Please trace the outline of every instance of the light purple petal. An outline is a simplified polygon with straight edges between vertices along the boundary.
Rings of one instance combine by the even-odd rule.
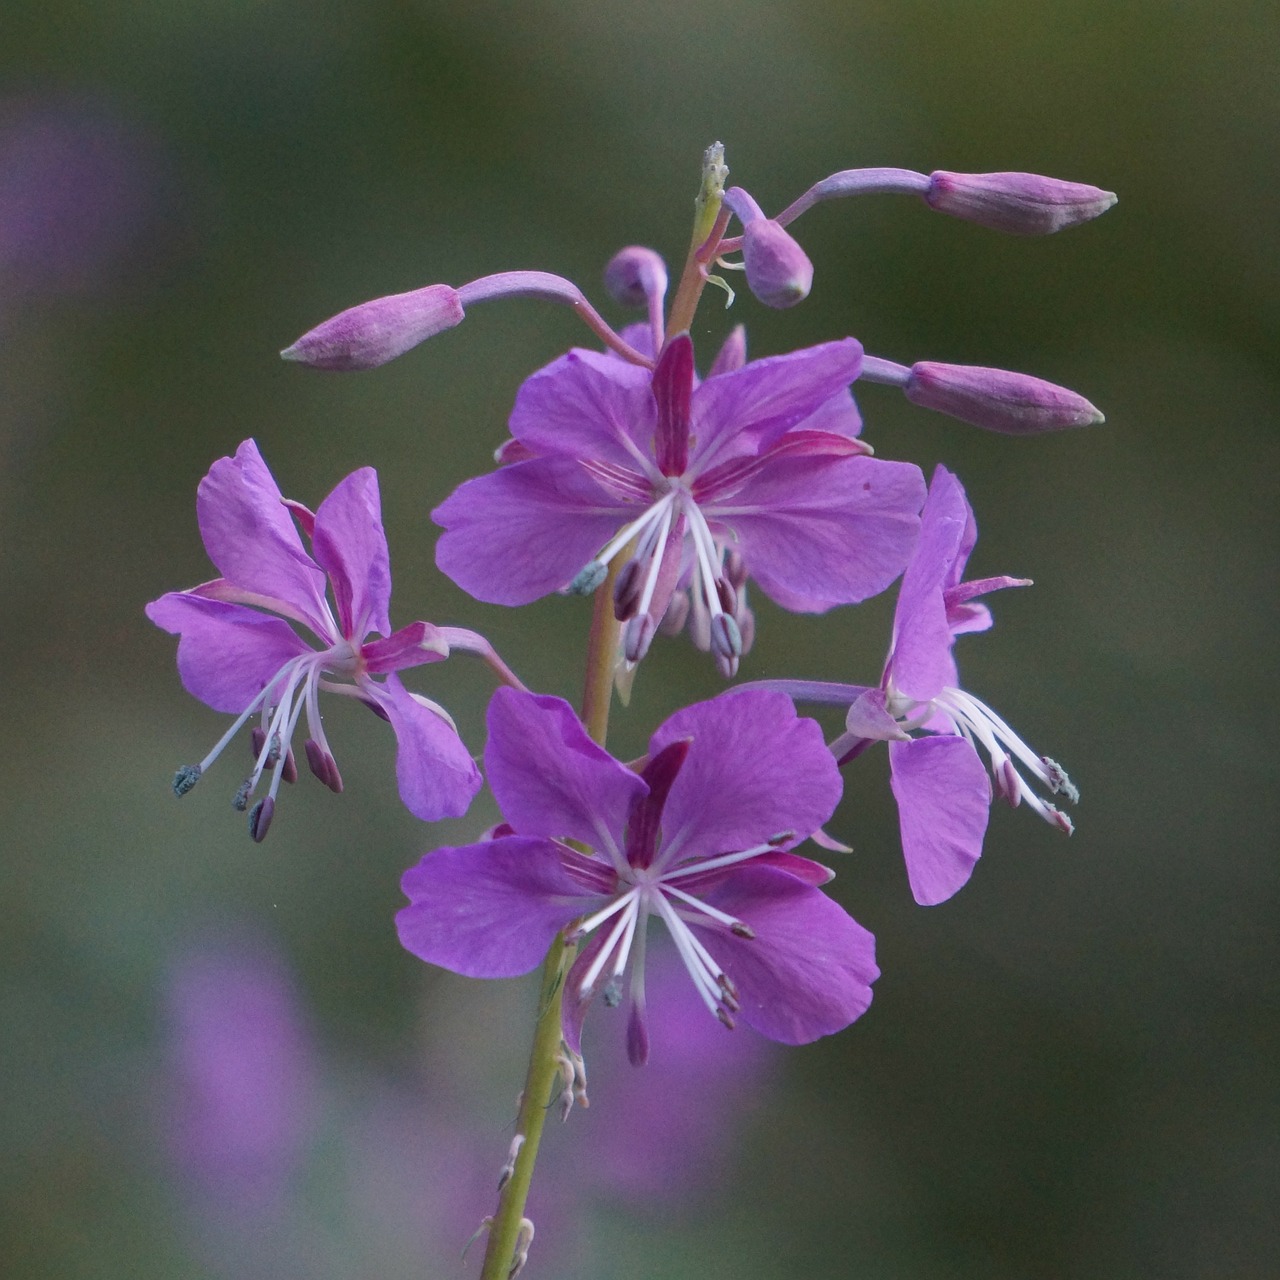
[[[391,631],[388,615],[391,581],[387,543],[381,519],[380,497],[376,472],[371,468],[360,468],[340,482],[318,508],[315,515],[313,546],[315,557],[332,582],[341,630],[345,638],[360,641],[371,631],[387,637]]]
[[[639,513],[605,494],[578,463],[562,458],[536,458],[463,483],[431,516],[445,531],[436,544],[437,566],[469,594],[484,602],[520,606],[565,587],[627,521]]]
[[[647,791],[644,781],[592,741],[568,703],[556,697],[534,695],[508,688],[498,688],[490,701],[487,719],[489,735],[485,753],[486,772],[501,813],[519,834],[579,840],[595,850],[623,848],[623,831],[633,802]]]
[[[202,539],[212,561],[232,586],[285,603],[321,637],[330,638],[323,572],[306,552],[292,518],[282,503],[281,493],[252,439],[242,442],[233,458],[217,459],[197,489],[197,513]]]
[[[960,736],[937,736],[890,743],[891,785],[898,805],[903,849],[912,893],[920,905],[934,905],[952,897],[967,881],[979,856],[989,816],[991,788],[986,770],[972,745]]]
[[[377,687],[377,701],[390,720],[397,739],[397,782],[402,801],[415,816],[426,822],[464,815],[482,783],[482,777],[456,730],[435,711],[415,699],[392,672],[384,685]]]
[[[895,689],[918,701],[930,701],[945,685],[955,683],[955,668],[951,657],[952,633],[948,622],[944,591],[966,532],[968,510],[962,487],[953,475],[942,467],[936,469],[921,516],[920,541],[904,574],[895,611],[893,647],[890,662]]]
[[[177,660],[180,677],[187,691],[214,710],[238,714],[246,709],[289,660],[314,651],[281,619],[241,606],[187,593],[170,593],[145,606],[150,620],[168,632],[180,635]]]
[[[883,689],[865,689],[850,703],[846,716],[846,732],[851,736],[879,741],[905,738],[906,734],[887,710],[885,693]]]
[[[771,1039],[790,1044],[806,1043],[844,1028],[860,1016],[871,1003],[871,985],[880,974],[874,959],[874,937],[825,894],[780,870],[749,866],[727,877],[718,889],[704,896],[708,903],[748,924],[756,936],[742,939],[723,929],[696,928],[700,939],[737,987],[743,1021]]]
[[[849,338],[751,362],[737,370],[710,378],[694,391],[691,408],[692,432],[696,440],[691,468],[696,472],[768,445],[786,430],[814,414],[855,380],[861,368],[862,348],[856,340]]]
[[[729,502],[707,506],[706,515],[736,536],[750,573],[768,595],[784,607],[799,612],[820,612],[839,604],[857,603],[886,589],[903,570],[915,548],[919,524],[917,515],[924,498],[924,478],[915,465],[861,457],[831,459],[783,456],[751,478]]]
[[[843,789],[840,774],[816,721],[799,717],[786,694],[745,688],[679,711],[658,728],[650,743],[651,757],[677,739],[693,738],[688,755],[672,786],[662,817],[663,838],[655,866],[668,866],[692,856],[708,856],[751,848],[787,831],[795,833],[794,843],[822,825],[833,813]]]
[[[838,392],[807,417],[797,424],[795,429],[828,432],[853,437],[859,436],[863,425],[861,416],[851,391],[847,387]]]
[[[656,421],[656,405],[650,392],[650,371],[605,354],[576,348],[526,380],[517,394],[509,425],[514,438],[537,453],[573,458],[591,458],[635,467],[637,451],[646,457],[652,457],[652,442]]]
[[[411,904],[397,912],[396,923],[401,944],[419,958],[466,976],[480,978],[513,977],[530,971],[541,962],[559,930],[600,902],[598,896],[585,889],[567,868],[578,855],[546,839],[510,836],[478,844],[434,850],[405,872],[400,885]]]

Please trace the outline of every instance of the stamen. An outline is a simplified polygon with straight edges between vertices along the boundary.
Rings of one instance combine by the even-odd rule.
[[[269,829],[274,813],[275,803],[273,797],[269,796],[256,803],[249,815],[249,831],[254,841],[259,843],[263,841]]]
[[[586,565],[574,578],[565,589],[569,595],[585,596],[592,594],[601,584],[607,575],[607,565],[598,560],[594,560]]]
[[[202,776],[202,769],[200,765],[184,765],[177,770],[173,779],[172,788],[176,797],[181,798],[191,791]]]

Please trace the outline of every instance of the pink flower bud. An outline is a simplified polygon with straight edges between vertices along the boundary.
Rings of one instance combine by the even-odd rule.
[[[983,367],[921,362],[914,364],[902,388],[907,400],[986,429],[1010,435],[1025,435],[1066,428],[1102,424],[1105,416],[1085,398],[1065,388],[1028,375]]]
[[[281,352],[282,358],[325,370],[348,371],[366,370],[385,364],[427,339],[459,324],[465,316],[457,289],[437,283],[415,291],[378,298],[343,311],[302,336],[293,345]]]
[[[748,285],[755,297],[769,307],[783,309],[802,301],[810,292],[813,276],[813,266],[801,247],[789,233],[776,221],[761,218],[750,223],[744,228],[742,248]]]
[[[668,277],[665,263],[655,251],[641,246],[629,246],[616,253],[606,267],[604,274],[604,284],[611,297],[624,306],[645,307],[653,297],[664,298],[667,289]]]
[[[965,174],[937,171],[930,175],[928,189],[923,193],[925,201],[936,210],[998,230],[1021,235],[1047,234],[1096,218],[1117,202],[1116,194],[1088,185],[1063,181],[1028,173],[1006,172],[983,174]]]

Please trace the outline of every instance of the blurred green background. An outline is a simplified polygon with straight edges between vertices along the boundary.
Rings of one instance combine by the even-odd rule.
[[[744,293],[727,317],[709,297],[695,333],[702,351],[740,319],[758,356],[852,333],[876,354],[1023,369],[1080,390],[1109,414],[1104,429],[1025,441],[989,436],[867,387],[860,400],[878,453],[957,469],[982,527],[974,571],[1032,576],[1038,587],[997,599],[997,629],[960,643],[965,683],[1071,771],[1084,795],[1070,843],[1024,813],[998,810],[974,881],[949,905],[916,909],[905,886],[882,753],[854,769],[832,831],[854,843],[833,892],[877,936],[882,976],[870,1014],[843,1035],[771,1059],[771,1083],[738,1095],[721,1148],[674,1202],[586,1193],[537,1239],[528,1275],[975,1279],[1275,1276],[1277,1123],[1274,593],[1277,364],[1277,20],[1269,5],[1062,0],[521,3],[9,0],[0,50],[0,641],[5,676],[0,958],[0,1272],[7,1277],[431,1277],[479,1273],[457,1257],[475,1218],[426,1233],[433,1193],[471,1159],[497,1177],[527,1041],[528,991],[431,973],[397,947],[398,875],[429,846],[469,838],[494,812],[428,830],[394,801],[391,735],[357,708],[328,709],[346,794],[300,781],[259,847],[226,803],[242,765],[227,760],[179,807],[168,790],[173,768],[204,753],[226,723],[181,692],[170,639],[144,622],[145,601],[210,575],[194,524],[194,488],[212,460],[253,434],[285,491],[314,505],[353,466],[378,467],[397,583],[392,614],[482,629],[534,687],[576,698],[587,606],[557,597],[519,613],[470,603],[434,569],[430,508],[464,478],[488,468],[520,379],[586,335],[563,310],[528,302],[492,307],[383,371],[339,378],[283,365],[274,353],[321,319],[366,297],[518,267],[566,274],[604,305],[599,270],[621,244],[647,243],[680,262],[702,147],[721,138],[734,176],[773,212],[827,172],[858,165],[1041,172],[1117,190],[1121,203],[1097,223],[1040,241],[1006,238],[889,197],[822,205],[795,227],[818,271],[812,298],[794,312],[768,313]],[[276,1226],[233,1213],[176,1155],[167,1107],[184,1089],[174,1038],[174,975],[212,935],[233,957],[261,955],[297,1007],[313,1104],[294,1138]],[[821,618],[789,618],[756,595],[760,635],[746,674],[875,679],[893,601]],[[718,689],[709,661],[668,640],[647,660],[616,742],[630,751],[672,707]],[[446,702],[478,750],[488,681],[465,658],[422,673],[413,686]],[[629,1109],[626,1075],[592,1097],[596,1126]],[[442,1106],[470,1140],[466,1157],[428,1132]],[[367,1102],[396,1096],[387,1142],[370,1136]],[[578,1118],[548,1140],[572,1161]]]

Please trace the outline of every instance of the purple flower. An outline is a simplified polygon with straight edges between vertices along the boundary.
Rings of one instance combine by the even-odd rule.
[[[631,1061],[642,1064],[648,1055],[644,960],[650,916],[663,921],[706,1009],[730,1028],[738,1017],[772,1040],[802,1044],[845,1027],[868,1008],[876,970],[873,937],[816,887],[832,876],[826,868],[786,851],[820,827],[840,799],[840,776],[815,722],[798,718],[786,697],[762,690],[729,693],[678,712],[654,733],[644,771],[637,775],[591,741],[566,702],[500,688],[490,702],[486,771],[508,826],[492,841],[429,852],[401,881],[410,902],[396,917],[402,945],[422,959],[471,977],[510,977],[536,968],[557,934],[591,935],[566,977],[564,1032],[571,1049],[579,1052],[581,1023],[593,995],[617,1005],[629,964],[627,1044]]]
[[[479,636],[418,621],[392,633],[388,617],[391,581],[376,473],[367,467],[346,476],[314,513],[282,497],[254,442],[248,439],[231,458],[218,459],[198,488],[197,513],[206,551],[223,576],[186,591],[168,594],[146,606],[149,619],[180,637],[177,667],[186,690],[215,710],[238,714],[237,720],[202,762],[179,770],[173,785],[178,796],[187,793],[241,727],[256,714],[261,720],[253,735],[255,767],[236,795],[235,806],[243,810],[266,770],[272,773],[268,794],[251,810],[250,831],[260,841],[269,827],[280,783],[297,777],[290,740],[305,709],[308,729],[305,752],[311,771],[335,792],[343,789],[340,774],[326,738],[317,702],[320,689],[355,697],[391,723],[398,740],[397,775],[401,797],[412,813],[426,821],[462,815],[481,783],[480,775],[444,709],[404,688],[396,672],[447,657],[452,645],[493,653]],[[320,641],[317,649],[288,623],[305,626]],[[311,539],[313,555],[306,552],[294,520]],[[333,607],[326,597],[326,577],[333,594]]]
[[[1042,818],[1070,835],[1073,826],[1066,814],[1039,797],[1019,771],[1015,760],[1051,793],[1076,803],[1079,793],[1063,769],[1051,759],[1037,755],[994,711],[960,687],[952,650],[956,635],[990,628],[992,615],[976,598],[993,590],[1030,584],[1029,580],[1001,576],[963,582],[963,571],[978,536],[973,514],[958,478],[939,465],[923,511],[919,549],[904,574],[895,613],[891,648],[880,687],[776,681],[770,687],[790,689],[797,697],[849,704],[845,733],[832,747],[841,762],[849,761],[876,740],[889,740],[892,788],[898,805],[903,849],[913,896],[921,905],[934,905],[949,898],[966,883],[981,852],[993,789],[978,749],[988,754],[996,792],[1014,806],[1024,801]]]
[[[622,644],[628,661],[639,661],[682,582],[706,612],[710,644],[724,673],[731,676],[745,647],[738,620],[741,584],[748,572],[775,601],[793,611],[816,612],[876,595],[898,576],[914,548],[925,485],[915,465],[871,459],[856,436],[861,424],[847,387],[860,372],[861,346],[849,338],[717,372],[696,386],[691,341],[682,333],[669,340],[653,372],[605,355],[575,349],[525,381],[509,422],[514,439],[499,455],[511,465],[464,484],[432,514],[445,531],[437,546],[438,566],[469,593],[488,602],[518,606],[555,591],[589,592],[605,578],[607,564],[624,551],[628,557],[615,582],[615,613],[627,623]],[[747,566],[739,576],[725,572],[730,550]]]

